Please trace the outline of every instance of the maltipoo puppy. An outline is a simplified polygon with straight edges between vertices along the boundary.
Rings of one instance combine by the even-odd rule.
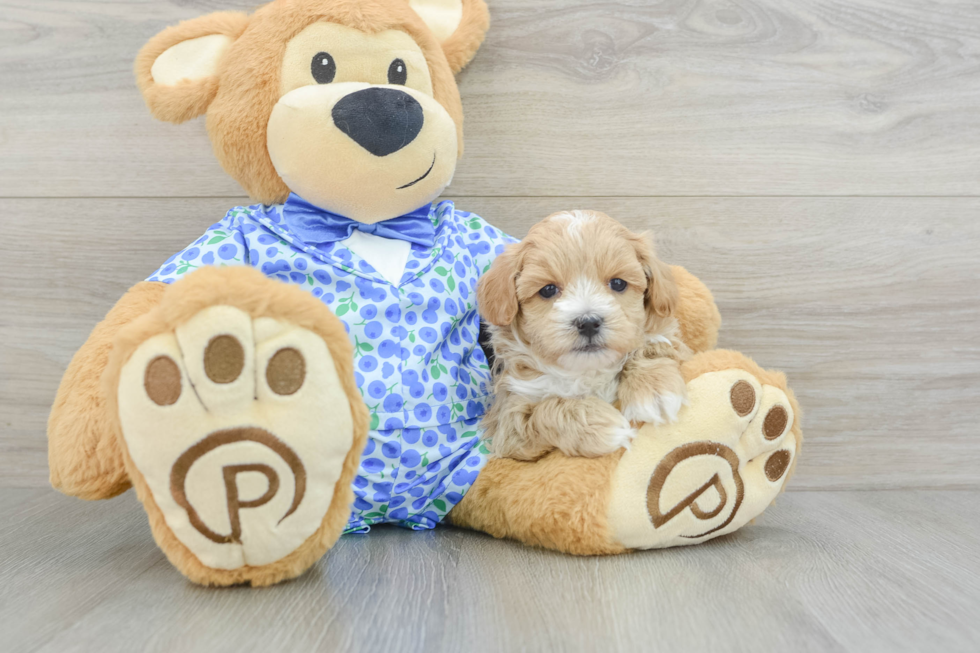
[[[670,268],[656,257],[649,237],[635,234],[607,215],[589,210],[556,213],[533,227],[521,243],[509,246],[494,262],[478,284],[479,313],[490,326],[491,343],[497,360],[494,365],[496,399],[483,423],[494,454],[531,461],[556,448],[567,455],[596,457],[628,446],[635,434],[634,424],[673,422],[685,401],[685,386],[678,364],[691,354],[681,340],[674,314],[679,295]]]

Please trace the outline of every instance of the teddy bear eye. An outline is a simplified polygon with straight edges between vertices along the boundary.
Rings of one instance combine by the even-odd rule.
[[[407,80],[407,68],[404,61],[400,59],[396,59],[391,62],[388,71],[388,80],[389,84],[398,85],[404,85]]]
[[[558,292],[558,287],[552,284],[550,284],[545,286],[539,290],[539,294],[542,298],[549,299],[555,296]]]
[[[613,278],[609,283],[611,289],[616,292],[623,292],[628,288],[628,283],[622,279],[618,278]]]
[[[332,56],[326,52],[321,52],[314,56],[311,66],[313,77],[318,84],[327,84],[332,82],[336,74],[336,64]]]

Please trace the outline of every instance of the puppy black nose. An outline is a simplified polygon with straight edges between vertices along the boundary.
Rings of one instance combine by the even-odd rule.
[[[372,87],[349,94],[336,103],[332,111],[333,122],[340,130],[373,155],[382,157],[402,149],[414,140],[421,130],[424,122],[423,108],[409,93],[395,89]]]
[[[575,319],[573,324],[578,330],[579,334],[589,339],[594,338],[601,328],[602,323],[602,319],[594,316],[586,316]]]

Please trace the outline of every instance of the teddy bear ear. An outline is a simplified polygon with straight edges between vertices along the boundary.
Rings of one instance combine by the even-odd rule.
[[[489,12],[485,0],[409,0],[409,5],[425,22],[440,43],[453,72],[457,73],[465,67],[473,57],[482,43],[489,26]]]
[[[141,49],[135,64],[137,83],[150,110],[155,117],[166,122],[180,123],[204,114],[218,92],[218,70],[224,56],[245,29],[249,20],[247,14],[236,12],[219,12],[193,19],[168,28],[154,37]]]

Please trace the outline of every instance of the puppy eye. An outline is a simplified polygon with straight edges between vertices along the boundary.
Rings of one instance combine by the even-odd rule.
[[[336,74],[336,64],[332,56],[326,52],[321,52],[314,56],[311,66],[312,74],[315,80],[319,84],[327,84],[332,82]]]
[[[614,278],[608,283],[611,289],[616,292],[622,292],[626,290],[628,286],[628,283],[622,279],[618,278]]]
[[[539,289],[539,294],[542,298],[549,299],[555,296],[558,292],[558,287],[552,284],[544,286],[540,291]]]
[[[394,59],[390,65],[388,71],[388,80],[389,84],[398,85],[405,85],[407,80],[407,68],[403,60],[399,59]]]

